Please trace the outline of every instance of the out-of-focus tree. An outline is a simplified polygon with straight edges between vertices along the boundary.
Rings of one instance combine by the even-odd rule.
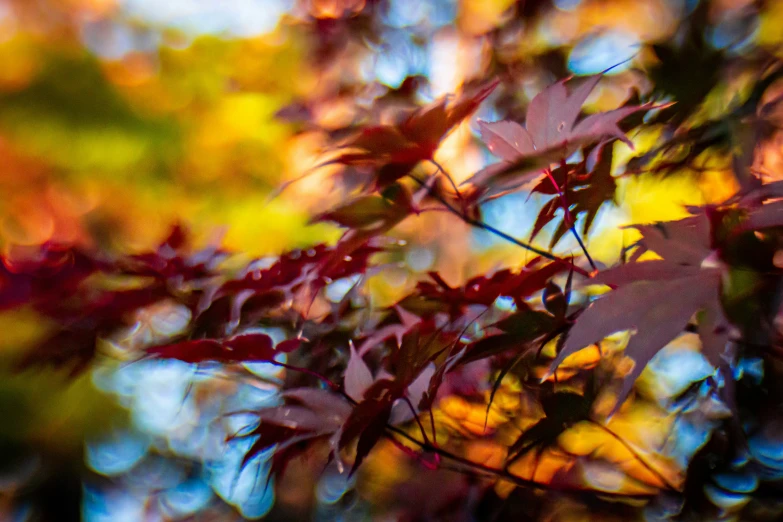
[[[231,2],[184,0],[0,0],[0,246],[0,322],[3,326],[0,447],[0,514],[15,520],[229,520],[242,518],[451,520],[778,519],[781,469],[779,418],[781,234],[781,3],[768,0],[238,0]]]

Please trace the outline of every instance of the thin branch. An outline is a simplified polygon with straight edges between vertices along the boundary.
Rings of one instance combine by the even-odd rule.
[[[438,469],[438,463],[430,462],[423,458],[423,454],[419,453],[405,445],[396,438],[390,433],[385,433],[386,438],[390,441],[399,449],[405,454],[421,463],[429,470],[434,470]]]
[[[464,211],[465,207],[465,203],[461,193],[453,178],[438,162],[432,159],[428,161],[430,161],[447,179],[450,183],[457,196]]]
[[[387,423],[386,431],[400,436],[418,446],[421,450],[449,460],[460,465],[465,466],[470,470],[478,473],[482,473],[522,486],[540,490],[557,491],[565,493],[599,495],[607,497],[631,499],[635,498],[646,499],[655,495],[653,494],[635,495],[589,490],[559,485],[542,483],[520,477],[504,469],[496,468],[479,463],[453,453],[429,442],[420,440],[397,427]],[[273,364],[295,371],[300,371],[318,378],[324,382],[355,406],[359,403],[349,396],[341,388],[328,378],[314,371],[274,361]],[[408,448],[402,450],[407,453]],[[427,463],[428,468],[431,463]]]
[[[626,448],[645,468],[656,476],[660,480],[671,490],[676,490],[677,488],[672,485],[663,475],[644,459],[633,447],[617,434],[608,427],[590,418],[588,421],[601,428]]]
[[[423,181],[412,174],[407,175],[428,191],[429,195],[437,200],[446,207],[446,209],[466,223],[472,226],[482,229],[518,246],[535,253],[540,256],[573,269],[576,272],[586,277],[590,276],[589,272],[577,266],[572,263],[549,252],[542,250],[520,240],[482,221],[469,216],[454,207],[434,190]]]
[[[433,446],[417,439],[404,431],[393,426],[387,426],[387,429],[405,438],[420,447],[424,451],[436,453],[449,460],[467,467],[471,471],[505,480],[519,486],[548,491],[557,491],[565,493],[598,495],[608,497],[630,499],[636,498],[645,499],[655,496],[655,494],[644,494],[638,495],[590,490],[559,485],[543,483],[523,478],[508,471],[482,464],[460,456],[438,447]]]
[[[413,405],[410,400],[407,396],[403,396],[403,400],[408,406],[415,420],[419,427],[423,440],[428,444],[430,443],[423,425]]]

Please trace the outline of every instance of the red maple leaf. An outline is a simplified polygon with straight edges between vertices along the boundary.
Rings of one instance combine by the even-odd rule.
[[[478,108],[479,104],[491,94],[500,82],[496,80],[469,90],[454,98],[444,97],[414,112],[397,125],[382,125],[365,128],[342,145],[343,152],[336,158],[327,162],[353,166],[365,166],[373,168],[375,175],[372,191],[382,188],[405,176],[421,161],[431,160],[442,139],[464,119]]]

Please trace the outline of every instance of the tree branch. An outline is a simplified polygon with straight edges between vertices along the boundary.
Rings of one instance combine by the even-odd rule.
[[[431,453],[455,463],[466,468],[462,473],[482,474],[510,482],[518,486],[548,491],[552,491],[580,495],[599,495],[605,497],[632,499],[636,498],[643,499],[651,498],[655,494],[643,494],[637,495],[598,491],[551,484],[546,484],[518,476],[505,469],[496,468],[479,463],[453,453],[427,441],[422,441],[409,434],[405,430],[387,423],[385,428],[396,447],[402,445],[391,434],[395,434],[400,436],[419,447],[422,451]],[[354,406],[359,403],[346,394],[342,388],[326,377],[308,369],[298,367],[275,361],[271,361],[272,364],[294,371],[300,371],[316,377],[337,392]],[[430,467],[433,463],[426,462],[425,466]],[[403,450],[406,454],[410,454],[407,450]]]
[[[444,198],[423,181],[411,173],[407,175],[428,191],[429,195],[444,205],[446,209],[466,223],[470,225],[484,230],[496,236],[545,258],[568,267],[583,276],[590,277],[590,273],[584,269],[572,263],[549,252],[540,249],[522,241],[480,220],[471,217],[454,207]]]

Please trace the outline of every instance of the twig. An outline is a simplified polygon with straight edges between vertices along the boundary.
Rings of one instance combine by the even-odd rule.
[[[669,489],[673,490],[677,489],[657,470],[650,464],[627,442],[608,427],[590,418],[589,421],[602,429],[626,448],[646,469],[652,473],[666,485]]]
[[[450,183],[458,198],[462,207],[464,213],[465,207],[465,203],[461,193],[453,178],[438,162],[431,158],[430,162],[437,167],[440,172],[445,176]]]
[[[540,256],[573,269],[576,272],[586,277],[590,276],[589,272],[582,268],[577,266],[572,263],[549,252],[542,250],[520,240],[480,220],[471,217],[457,209],[419,178],[412,174],[407,175],[428,191],[429,195],[437,200],[446,207],[447,210],[458,217],[467,224],[482,229],[518,246],[535,253]]]
[[[429,444],[429,440],[427,436],[423,425],[413,405],[410,400],[407,396],[403,396],[403,400],[408,406],[415,420],[418,425],[423,439],[425,443]]]
[[[647,499],[655,494],[645,494],[637,495],[588,490],[560,485],[542,483],[520,477],[507,470],[496,468],[479,463],[453,453],[429,442],[420,440],[397,427],[387,423],[386,431],[400,436],[419,447],[423,451],[428,452],[456,463],[467,467],[469,472],[481,473],[514,483],[516,485],[540,490],[555,491],[574,494],[589,494],[615,498],[634,499],[634,498]],[[330,379],[311,370],[273,361],[269,361],[273,364],[284,367],[293,371],[300,371],[318,378],[324,382],[355,406],[359,403],[349,396]],[[403,452],[408,453],[407,448]]]
[[[589,490],[559,485],[543,483],[521,477],[508,471],[482,464],[460,456],[438,447],[433,446],[417,439],[404,431],[393,426],[386,426],[389,430],[405,438],[418,446],[424,451],[436,453],[449,460],[465,466],[473,471],[511,482],[519,486],[548,491],[556,491],[575,494],[589,494],[617,498],[631,499],[635,498],[648,499],[656,494],[643,494],[637,495]]]

